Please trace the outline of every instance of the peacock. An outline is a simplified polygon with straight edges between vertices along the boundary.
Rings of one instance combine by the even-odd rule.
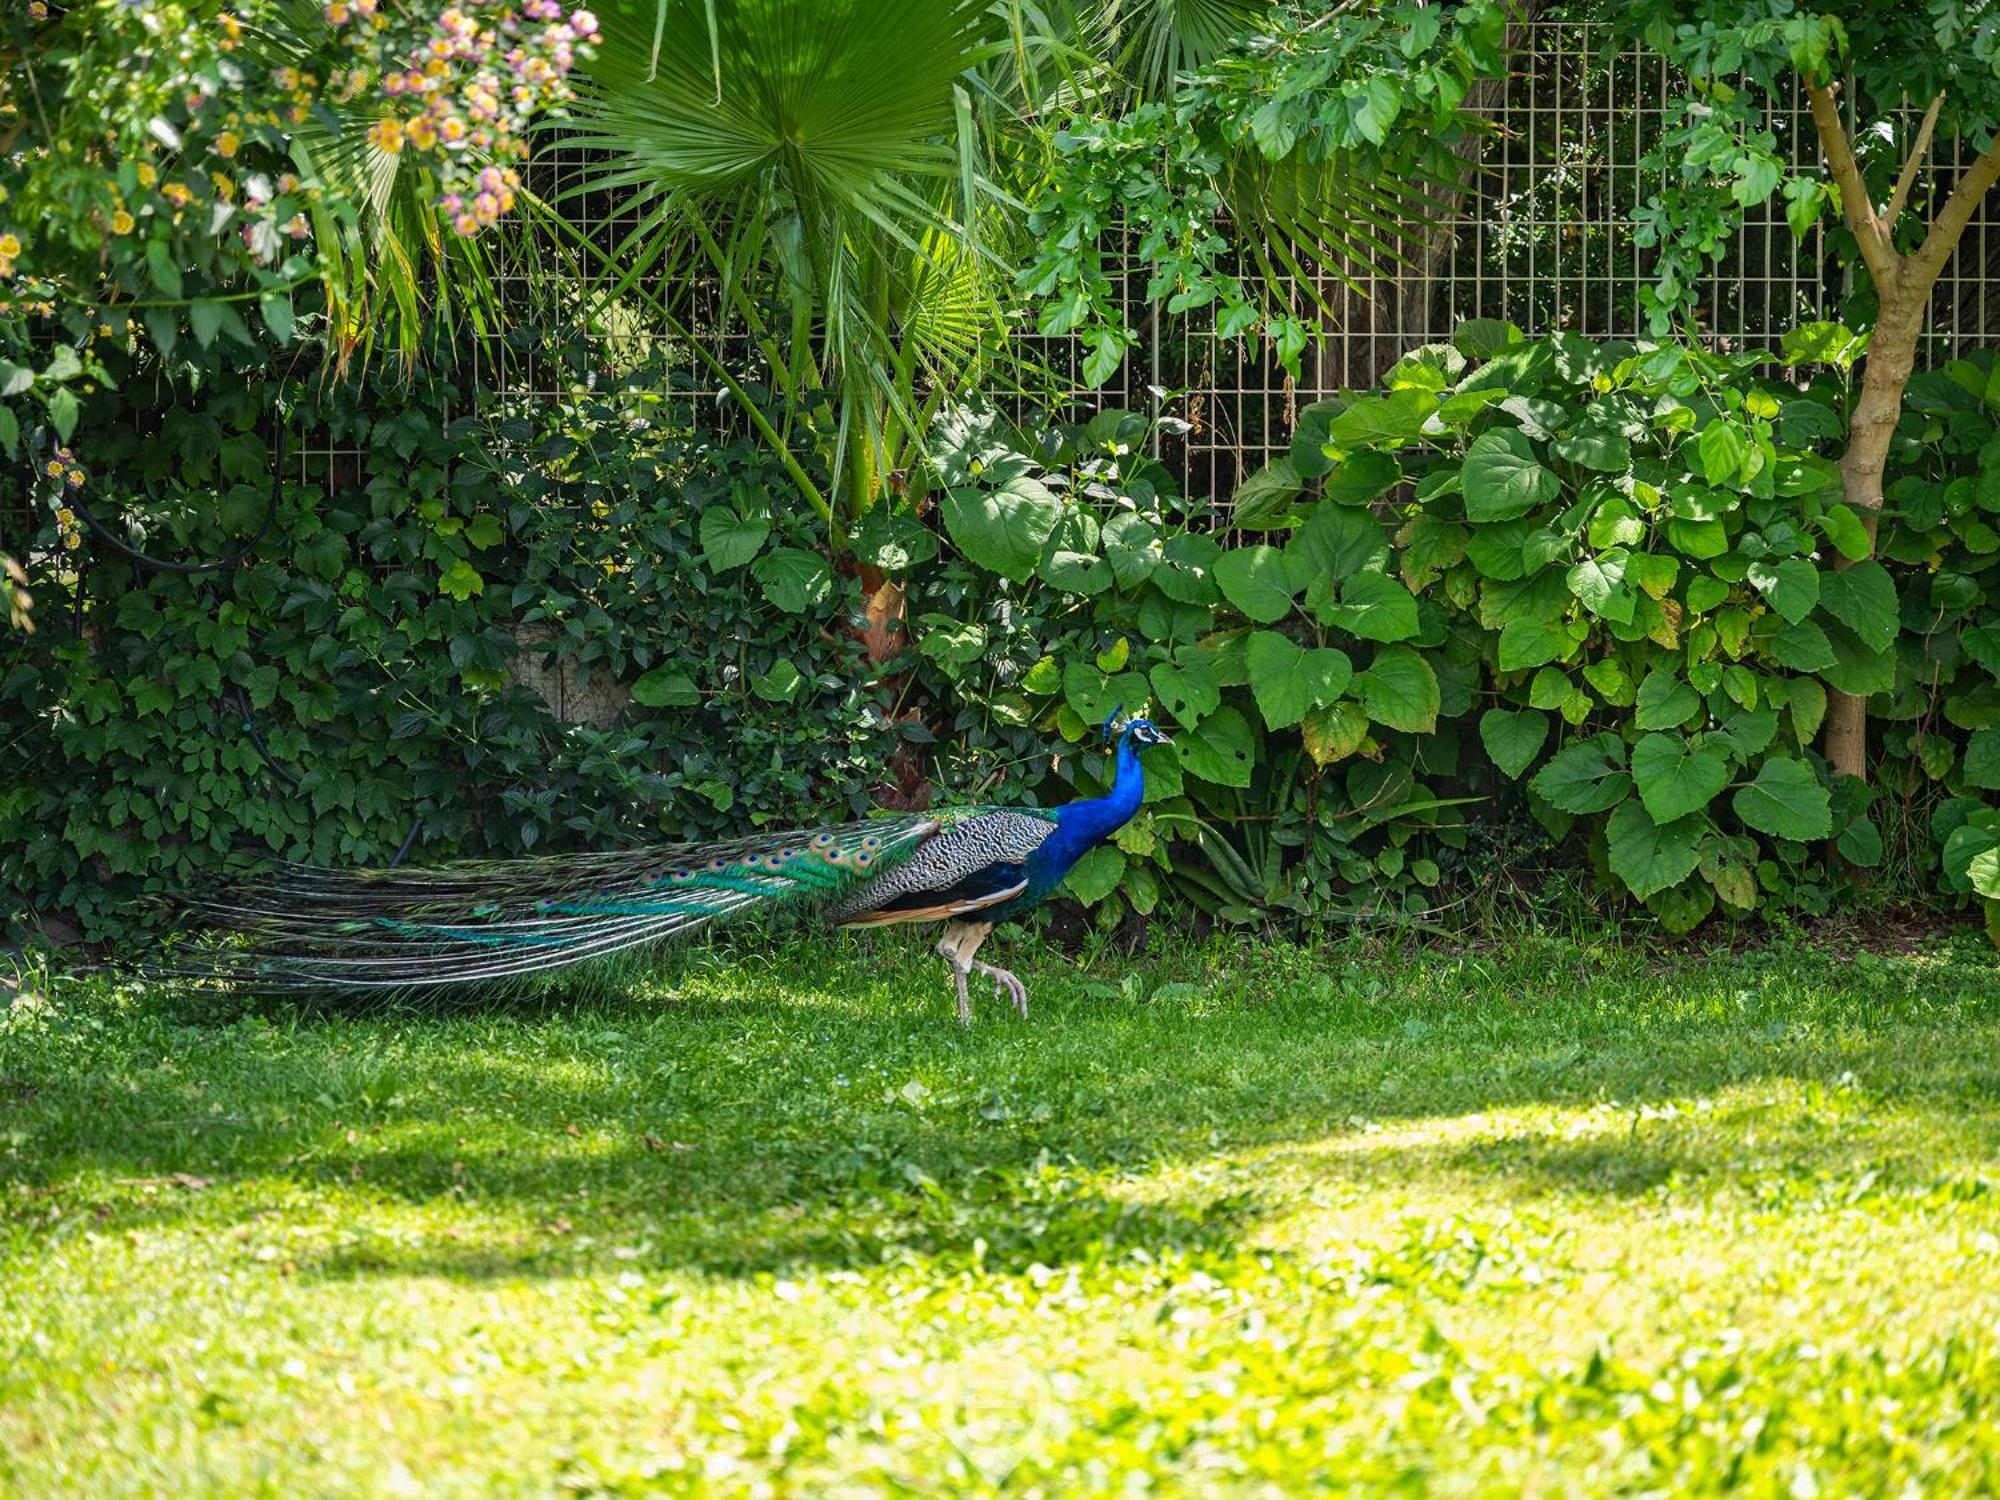
[[[975,957],[996,925],[1019,919],[1052,893],[1084,855],[1107,841],[1139,811],[1145,791],[1140,749],[1172,740],[1143,716],[1121,723],[1115,711],[1101,727],[1115,764],[1108,792],[1052,809],[968,806],[711,843],[658,845],[619,852],[343,872],[299,865],[186,904],[211,925],[243,934],[243,945],[208,949],[175,971],[277,993],[414,991],[513,981],[649,947],[746,914],[803,909],[828,928],[867,928],[905,923],[944,923],[936,951],[951,965],[960,1022],[969,1024],[968,976],[978,973],[1025,1018],[1028,992],[1017,975]]]

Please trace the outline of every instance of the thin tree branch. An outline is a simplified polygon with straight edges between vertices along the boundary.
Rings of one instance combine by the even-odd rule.
[[[1891,233],[1913,186],[1922,162],[1926,156],[1945,95],[1942,90],[1930,104],[1921,124],[1917,137],[1882,216],[1883,224]]]
[[[1899,261],[1882,222],[1876,215],[1841,121],[1831,86],[1808,83],[1807,91],[1815,124],[1835,182],[1840,192],[1844,215],[1859,244],[1865,264],[1879,289],[1886,289],[1898,275]]]
[[[1912,269],[1927,289],[1949,259],[1987,192],[2000,177],[2000,139],[1994,144],[1960,179],[1943,208],[1932,222],[1921,246],[1911,258]]]

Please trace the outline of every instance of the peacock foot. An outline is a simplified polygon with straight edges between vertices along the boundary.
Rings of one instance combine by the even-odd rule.
[[[1002,968],[981,962],[975,962],[971,967],[992,980],[996,998],[1010,999],[1021,1018],[1026,1019],[1028,1015],[1028,998],[1025,984],[1013,973]]]

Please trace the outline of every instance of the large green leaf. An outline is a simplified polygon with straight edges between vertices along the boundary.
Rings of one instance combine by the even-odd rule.
[[[1606,825],[1606,855],[1611,871],[1643,900],[1680,883],[1693,873],[1699,861],[1698,842],[1706,821],[1694,815],[1663,826],[1656,823],[1640,804],[1629,800],[1618,807]]]
[[[1856,696],[1865,696],[1892,690],[1895,684],[1895,658],[1891,651],[1872,649],[1845,626],[1830,618],[1813,622],[1820,624],[1835,658],[1833,665],[1824,669],[1820,675],[1835,689]]]
[[[1789,558],[1775,564],[1762,561],[1753,562],[1748,569],[1749,582],[1764,594],[1773,610],[1793,625],[1803,621],[1820,599],[1821,583],[1819,571],[1811,561],[1800,558]]]
[[[1898,603],[1894,583],[1886,569],[1878,562],[1870,559],[1821,577],[1819,607],[1846,626],[1870,651],[1884,652],[1894,643],[1899,628]]]
[[[1658,824],[1669,824],[1706,807],[1729,781],[1729,757],[1713,744],[1693,747],[1679,736],[1657,733],[1644,736],[1631,752],[1631,771],[1647,814]]]
[[[1147,699],[1149,690],[1148,678],[1136,671],[1104,672],[1088,661],[1071,661],[1062,670],[1062,684],[1065,701],[1086,724],[1096,725],[1115,712],[1129,713],[1137,710]]]
[[[1221,688],[1207,659],[1197,654],[1184,652],[1172,662],[1161,662],[1152,667],[1149,677],[1156,700],[1165,707],[1177,725],[1192,725],[1216,709],[1221,700]]]
[[[1061,505],[1052,493],[1020,465],[998,473],[998,483],[956,486],[946,492],[940,505],[948,534],[970,562],[1015,581],[1026,581],[1033,572],[1061,514]]]
[[[705,559],[712,571],[723,572],[745,565],[755,558],[770,534],[771,524],[768,516],[761,514],[742,514],[734,505],[714,504],[703,512],[699,527],[699,535]]]
[[[798,548],[782,547],[752,563],[752,571],[772,603],[787,613],[802,613],[825,600],[832,589],[832,574],[824,557]]]
[[[1673,729],[1684,725],[1702,706],[1700,694],[1668,668],[1654,668],[1638,687],[1634,717],[1634,725],[1643,730]]]
[[[1250,726],[1236,708],[1225,705],[1193,728],[1183,730],[1174,737],[1174,745],[1184,771],[1201,779],[1218,785],[1244,788],[1249,786],[1255,758],[1255,737]]]
[[[1627,799],[1634,783],[1626,769],[1626,746],[1615,734],[1603,733],[1574,744],[1555,755],[1530,782],[1531,789],[1552,806],[1566,813],[1584,814],[1604,811]]]
[[[1253,545],[1224,551],[1214,564],[1214,576],[1225,598],[1250,621],[1263,624],[1275,623],[1292,613],[1293,599],[1284,555],[1276,548],[1264,545]]]
[[[1595,616],[1618,623],[1629,623],[1634,616],[1635,598],[1625,579],[1627,555],[1623,548],[1615,548],[1595,556],[1584,558],[1572,566],[1567,573],[1567,583],[1572,594]]]
[[[646,707],[688,707],[700,703],[700,693],[692,677],[682,668],[664,665],[646,673],[633,684],[631,694],[634,701]]]
[[[1806,673],[1818,673],[1837,666],[1838,659],[1825,631],[1816,621],[1802,620],[1785,627],[1771,635],[1766,642],[1766,647],[1774,660],[1791,671]]]
[[[1373,721],[1395,730],[1426,733],[1435,729],[1440,705],[1440,688],[1435,672],[1419,653],[1406,645],[1390,645],[1379,650],[1369,668],[1354,678],[1354,692]]]
[[[1745,460],[1752,449],[1745,432],[1733,421],[1724,417],[1715,417],[1703,428],[1697,443],[1698,454],[1704,476],[1711,485],[1734,486],[1739,480]]]
[[[1804,841],[1829,837],[1832,829],[1829,792],[1806,763],[1787,757],[1774,757],[1765,761],[1753,783],[1738,789],[1731,801],[1737,815],[1745,825],[1775,837]]]
[[[1518,778],[1540,752],[1548,737],[1550,725],[1547,714],[1531,710],[1515,712],[1496,708],[1486,711],[1480,719],[1479,730],[1482,742],[1489,756],[1500,770],[1511,778]]]
[[[1341,451],[1380,446],[1402,446],[1421,437],[1425,421],[1437,408],[1437,394],[1426,390],[1407,388],[1381,396],[1367,396],[1354,399],[1328,422],[1329,445]]]
[[[1323,621],[1362,639],[1381,642],[1396,642],[1416,635],[1419,626],[1416,600],[1401,583],[1381,573],[1366,571],[1349,576],[1340,586],[1338,606],[1319,611]]]
[[[1558,624],[1525,616],[1518,616],[1507,621],[1501,632],[1497,647],[1497,662],[1502,671],[1526,670],[1559,660],[1569,652],[1574,643],[1568,632]]]
[[[1353,675],[1351,662],[1343,652],[1332,648],[1308,648],[1278,632],[1257,631],[1248,639],[1246,657],[1252,691],[1267,726],[1275,730],[1299,723],[1310,709],[1330,705],[1344,691]]]
[[[1366,511],[1322,503],[1289,540],[1283,552],[1294,589],[1321,582],[1336,582],[1366,568],[1381,564],[1388,559],[1388,544],[1382,523]]]
[[[1337,506],[1359,506],[1367,504],[1386,492],[1402,479],[1402,469],[1394,453],[1367,451],[1349,455],[1332,468],[1322,488],[1325,499]]]
[[[2000,790],[2000,727],[1986,727],[1973,732],[1966,745],[1962,765],[1962,775],[1967,786],[1988,790]]]
[[[1467,514],[1472,520],[1487,522],[1511,520],[1552,499],[1560,492],[1560,478],[1540,463],[1528,438],[1516,428],[1497,428],[1478,437],[1468,450],[1462,469]]]
[[[1095,906],[1114,893],[1125,874],[1127,857],[1118,848],[1106,845],[1088,851],[1072,868],[1065,880],[1065,890],[1087,906]]]
[[[1280,457],[1257,471],[1237,489],[1230,501],[1230,519],[1237,528],[1253,530],[1293,526],[1303,517],[1295,504],[1304,482],[1290,457]]]

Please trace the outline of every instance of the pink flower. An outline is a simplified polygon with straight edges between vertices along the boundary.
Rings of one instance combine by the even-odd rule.
[[[579,10],[572,13],[569,19],[569,26],[578,36],[591,37],[598,32],[599,24],[593,13],[587,10]]]

